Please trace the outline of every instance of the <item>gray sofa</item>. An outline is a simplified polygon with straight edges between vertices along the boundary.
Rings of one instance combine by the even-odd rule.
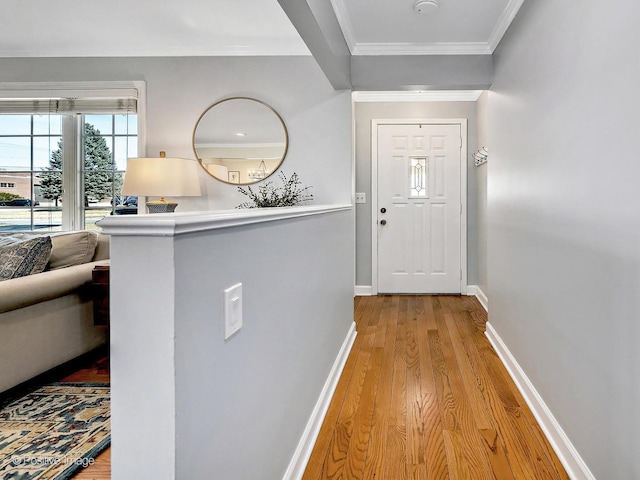
[[[53,248],[50,262],[57,261],[55,269],[23,277],[0,281],[0,393],[99,346],[107,342],[107,329],[93,326],[92,271],[95,265],[109,263],[109,237],[99,234],[92,257],[90,251],[86,251],[83,259],[86,263],[67,265],[60,261],[60,255],[62,234],[52,236]],[[68,257],[69,250],[76,247],[69,240],[71,236],[65,236],[63,253]],[[37,233],[24,233],[21,238],[26,238]],[[83,232],[74,232],[66,235],[80,234]],[[87,247],[83,244],[78,249]]]

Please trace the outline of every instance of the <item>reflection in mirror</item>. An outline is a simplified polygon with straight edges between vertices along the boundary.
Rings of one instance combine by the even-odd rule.
[[[261,101],[245,97],[236,97],[223,100],[212,105],[201,115],[196,124],[193,135],[193,147],[196,157],[203,168],[212,176],[224,182],[234,184],[251,184],[266,178],[277,170],[284,159],[288,148],[288,134],[283,120],[273,108]]]

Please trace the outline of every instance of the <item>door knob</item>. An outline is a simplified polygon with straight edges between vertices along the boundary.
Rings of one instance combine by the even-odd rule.
[[[380,212],[384,214],[385,212],[386,214],[386,208],[382,207],[384,208],[381,208]]]
[[[384,220],[384,219],[380,221],[380,224],[384,226],[387,223],[386,220]]]

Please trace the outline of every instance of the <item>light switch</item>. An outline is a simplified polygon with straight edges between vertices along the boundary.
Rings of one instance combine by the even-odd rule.
[[[355,203],[358,204],[362,204],[366,203],[366,193],[364,192],[356,192],[355,195]]]
[[[225,340],[229,339],[230,337],[242,327],[242,282],[235,285],[224,290],[224,307],[225,329]]]

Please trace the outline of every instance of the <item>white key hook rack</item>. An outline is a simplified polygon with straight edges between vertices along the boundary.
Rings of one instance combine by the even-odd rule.
[[[481,148],[481,149],[471,155],[474,157],[474,162],[476,167],[477,167],[487,162],[488,158],[488,149],[484,147]]]

